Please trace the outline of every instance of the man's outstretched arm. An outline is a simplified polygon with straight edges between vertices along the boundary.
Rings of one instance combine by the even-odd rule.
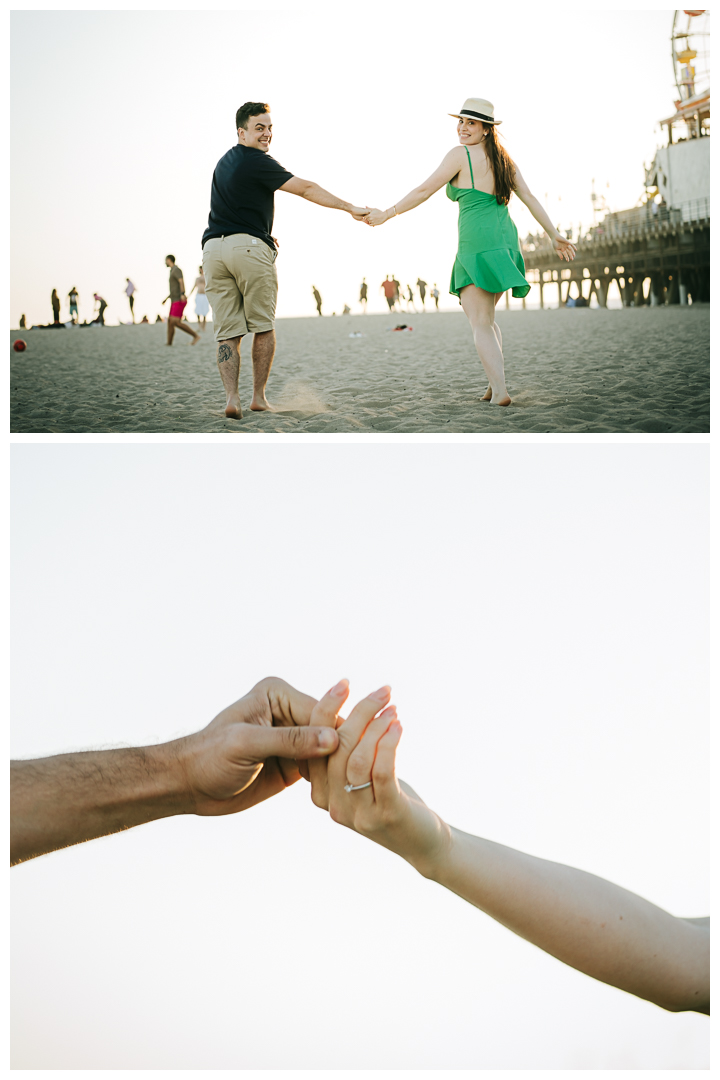
[[[316,183],[294,176],[277,190],[286,191],[304,198],[321,206],[341,210],[351,214],[355,220],[363,220],[370,212],[370,208],[364,207],[359,207],[340,199],[321,187]]]
[[[11,763],[11,865],[62,848],[175,814],[222,815],[241,811],[276,794],[300,778],[297,762],[331,753],[337,745],[337,735],[326,728],[308,726],[315,699],[302,694],[280,679],[268,678],[257,684],[247,695],[220,713],[207,727],[190,736],[155,746],[82,752]]]

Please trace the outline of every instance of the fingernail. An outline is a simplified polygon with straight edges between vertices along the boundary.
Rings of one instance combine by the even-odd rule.
[[[397,711],[395,706],[391,704],[383,713],[383,717],[389,721],[395,721],[397,718]]]
[[[391,695],[391,686],[385,686],[368,695],[371,699],[383,702],[388,701]]]
[[[342,696],[348,688],[350,682],[346,679],[341,679],[328,693],[332,695],[338,696]]]
[[[334,729],[328,728],[319,731],[317,737],[319,747],[324,749],[334,747],[336,740]]]

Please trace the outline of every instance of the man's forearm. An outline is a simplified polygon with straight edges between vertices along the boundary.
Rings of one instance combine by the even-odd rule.
[[[342,200],[332,194],[315,183],[310,181],[302,193],[302,197],[321,206],[351,212],[353,208],[353,204]]]
[[[192,801],[188,794],[179,750],[183,740],[156,746],[67,754],[43,759],[11,762],[11,865],[49,852],[167,816],[192,812]]]
[[[709,931],[676,918],[642,898],[606,880],[571,867],[543,860],[453,829],[451,846],[438,865],[423,873],[464,898],[520,936],[569,965],[589,975],[673,1011],[709,1011]]]

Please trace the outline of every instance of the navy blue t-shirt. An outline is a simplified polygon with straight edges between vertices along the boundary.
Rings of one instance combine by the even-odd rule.
[[[242,233],[258,237],[274,250],[275,246],[271,236],[274,216],[274,191],[294,176],[266,152],[238,143],[222,157],[216,166],[212,181],[209,222],[202,239],[202,244],[214,237]]]

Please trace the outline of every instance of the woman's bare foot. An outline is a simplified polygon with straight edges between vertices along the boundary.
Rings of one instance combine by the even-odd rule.
[[[226,417],[233,419],[242,419],[242,413],[239,395],[232,395],[228,397],[225,412]]]
[[[196,333],[195,331],[193,342],[192,340],[191,345],[196,345],[201,339],[200,334]]]
[[[268,402],[264,395],[261,397],[254,397],[249,408],[253,411],[274,411],[273,407]]]
[[[493,398],[491,399],[491,403],[501,406],[509,406],[511,403],[511,398],[506,394],[502,397],[497,399]]]
[[[492,397],[492,389],[489,385],[482,399],[480,400],[487,401],[491,401]]]

